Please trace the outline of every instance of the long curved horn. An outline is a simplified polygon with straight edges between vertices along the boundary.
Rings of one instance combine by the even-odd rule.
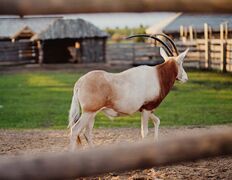
[[[178,51],[176,46],[174,42],[168,35],[161,33],[157,34],[150,35],[152,36],[156,36],[154,37],[159,36],[165,37],[169,42],[170,42],[174,49],[177,55],[179,55],[179,51]]]
[[[166,48],[166,51],[168,51],[169,56],[174,56],[171,50],[167,45],[167,43],[166,45],[163,41],[156,37],[145,34],[137,34],[139,35],[134,35],[126,37],[126,39],[128,39],[136,37],[142,37],[151,38],[158,41],[159,42]]]

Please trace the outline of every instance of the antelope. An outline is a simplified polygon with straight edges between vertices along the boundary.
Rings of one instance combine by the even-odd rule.
[[[168,36],[162,35],[169,40],[177,55],[173,55],[171,50],[162,40],[155,36],[143,35],[134,35],[127,38],[140,37],[150,37],[160,42],[166,49],[166,52],[161,46],[160,53],[164,60],[164,63],[154,66],[147,66],[145,65],[134,67],[119,73],[111,73],[100,70],[94,70],[84,75],[75,83],[73,93],[70,111],[69,112],[69,123],[68,127],[71,129],[70,138],[70,147],[72,151],[78,148],[81,143],[80,134],[84,128],[85,129],[84,136],[89,145],[92,146],[92,131],[94,124],[96,114],[101,111],[107,116],[111,118],[124,115],[131,115],[138,111],[141,112],[141,134],[142,138],[146,137],[148,133],[148,119],[152,120],[155,132],[154,135],[154,139],[158,140],[158,131],[160,120],[153,112],[167,95],[173,86],[175,81],[177,80],[183,83],[187,81],[188,77],[183,67],[183,61],[189,49],[185,49],[180,55],[173,41]]]

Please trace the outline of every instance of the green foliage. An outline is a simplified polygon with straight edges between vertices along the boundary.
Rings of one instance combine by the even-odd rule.
[[[135,30],[135,34],[146,34],[145,29],[142,24],[141,26],[140,24],[140,27],[139,28]],[[145,42],[145,38],[141,37],[138,37],[133,40],[136,42]]]
[[[142,25],[138,26],[140,27],[134,28],[128,28],[127,26],[124,28],[117,28],[119,27],[113,28],[106,28],[105,31],[111,36],[111,40],[117,42],[121,41],[124,38],[131,35],[140,34],[145,34],[145,31],[147,27],[145,27]],[[144,42],[145,40],[144,38],[140,37],[136,38],[134,38],[133,41],[136,42]],[[118,38],[119,37],[121,38]]]
[[[114,33],[111,38],[113,41],[118,42],[122,41],[124,37],[124,36],[117,33]]]
[[[73,86],[76,80],[80,77],[81,73],[47,72],[32,72],[28,73],[10,74],[0,76],[0,128],[66,128],[68,112],[70,106]],[[229,74],[225,74],[213,72],[189,72],[189,82],[185,84],[176,83],[173,89],[155,113],[161,120],[161,126],[196,125],[210,125],[217,124],[232,123],[232,76]],[[96,118],[95,127],[140,127],[140,113],[137,113],[133,116],[118,117],[112,122],[100,112]]]

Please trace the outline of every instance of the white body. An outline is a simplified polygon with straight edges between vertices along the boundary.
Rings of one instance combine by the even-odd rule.
[[[87,91],[81,91],[82,86],[82,82],[87,80],[89,76],[95,76],[96,72],[102,73],[105,79],[112,87],[114,95],[117,97],[114,102],[114,106],[112,110],[119,112],[120,114],[131,115],[136,112],[137,112],[140,107],[147,101],[151,101],[154,97],[158,95],[160,90],[159,82],[157,78],[155,67],[143,66],[132,68],[123,72],[119,73],[110,73],[103,71],[93,71],[87,74],[81,78],[80,83],[78,83],[78,89],[80,89],[78,92],[78,97],[80,105],[85,104],[86,100],[89,95]],[[107,108],[106,106],[101,109]]]

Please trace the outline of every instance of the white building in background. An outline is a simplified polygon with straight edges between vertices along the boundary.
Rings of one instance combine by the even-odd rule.
[[[171,16],[165,18],[157,23],[153,24],[153,25],[146,29],[146,34],[152,34],[163,33],[163,29],[178,17],[183,13],[177,13],[175,14],[174,14]]]

